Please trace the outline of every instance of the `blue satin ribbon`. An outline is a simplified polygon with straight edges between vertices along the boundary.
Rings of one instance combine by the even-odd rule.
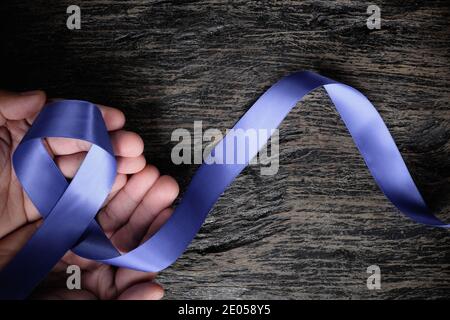
[[[64,100],[48,104],[39,115],[13,154],[13,164],[17,176],[27,194],[44,219],[44,223],[15,257],[0,273],[0,299],[25,299],[67,251],[71,250],[80,256],[114,266],[149,272],[157,272],[171,265],[185,250],[197,233],[211,209],[220,196],[269,138],[261,135],[248,143],[256,148],[234,144],[234,154],[250,153],[245,162],[232,164],[204,163],[195,174],[180,203],[170,218],[155,235],[135,249],[122,255],[112,244],[94,218],[110,192],[116,173],[116,163],[107,131],[100,112],[96,106],[88,102],[75,100]],[[449,226],[432,214],[418,190],[383,120],[368,99],[356,89],[311,72],[299,72],[284,77],[263,94],[235,125],[233,129],[251,129],[272,132],[303,97],[311,91],[322,86],[326,89],[379,187],[390,201],[403,213],[415,221],[423,224],[448,228]],[[69,184],[45,149],[41,140],[48,137],[74,138],[91,142],[92,146],[76,175]],[[221,153],[229,140],[235,138],[227,135],[215,147],[211,154]]]

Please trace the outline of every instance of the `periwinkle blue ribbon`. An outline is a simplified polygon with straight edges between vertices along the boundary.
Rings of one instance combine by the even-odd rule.
[[[0,273],[0,299],[25,299],[67,251],[71,250],[80,256],[116,266],[149,272],[157,272],[171,265],[185,250],[197,233],[209,212],[222,193],[268,140],[269,136],[258,136],[256,140],[250,141],[256,148],[234,144],[235,154],[250,152],[244,163],[204,163],[195,174],[180,203],[170,218],[154,236],[132,251],[122,254],[113,246],[97,223],[95,217],[110,191],[116,174],[116,163],[107,131],[100,112],[96,106],[88,102],[73,100],[65,100],[47,104],[13,154],[13,163],[16,174],[24,189],[43,217],[45,221],[24,247]],[[299,72],[284,77],[263,94],[235,125],[233,129],[273,131],[302,97],[317,88],[324,86],[344,122],[375,180],[388,199],[403,213],[415,221],[423,224],[448,228],[449,226],[432,214],[418,190],[383,120],[368,99],[356,89],[311,72]],[[48,137],[61,137],[85,140],[93,144],[74,179],[69,184],[45,149],[41,140]],[[212,153],[223,150],[228,140],[234,138],[227,135],[217,144]]]

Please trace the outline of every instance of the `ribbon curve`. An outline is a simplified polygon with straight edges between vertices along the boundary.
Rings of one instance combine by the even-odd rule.
[[[157,272],[170,266],[186,249],[197,233],[210,210],[221,195],[270,137],[259,136],[256,140],[248,142],[258,148],[251,148],[235,145],[235,155],[251,150],[245,163],[235,164],[203,163],[193,177],[180,203],[170,218],[155,235],[135,249],[122,255],[112,244],[94,218],[110,192],[116,173],[116,163],[107,131],[101,114],[96,106],[88,102],[76,100],[63,100],[48,104],[41,112],[17,148],[13,156],[14,170],[25,191],[44,219],[44,223],[14,258],[0,273],[0,299],[25,299],[68,250],[73,250],[77,255],[111,265],[149,272]],[[443,222],[431,213],[416,186],[389,131],[375,108],[365,96],[353,88],[309,71],[304,71],[285,76],[263,94],[235,125],[233,129],[261,129],[271,133],[303,97],[311,91],[321,86],[325,88],[345,124],[377,184],[389,200],[404,214],[417,222],[428,225],[449,228],[449,224]],[[46,150],[41,140],[47,137],[57,137],[74,138],[91,142],[92,146],[76,175],[69,184]],[[231,137],[227,135],[215,146],[212,153],[222,150]]]

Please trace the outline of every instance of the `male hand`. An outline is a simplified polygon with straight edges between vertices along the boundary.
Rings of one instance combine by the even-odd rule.
[[[136,133],[123,130],[125,119],[123,113],[114,108],[99,106],[109,132],[118,164],[117,176],[110,195],[97,216],[97,220],[114,245],[122,252],[130,251],[157,231],[173,212],[170,208],[179,191],[176,181],[168,176],[160,176],[156,167],[147,164],[143,154],[144,143]],[[0,91],[0,270],[8,263],[33,234],[42,222],[41,216],[22,188],[14,172],[11,161],[13,153],[35,118],[46,102],[46,95],[41,91],[34,91],[20,94]],[[140,272],[122,268],[116,268],[79,257],[69,251],[56,266],[44,282],[36,289],[31,298],[44,299],[160,299],[163,295],[163,288],[154,282],[156,274]],[[47,149],[62,172],[68,179],[73,177],[90,147],[88,142],[73,139],[49,138],[45,141]],[[67,290],[66,285],[67,274],[66,269],[68,265],[78,265],[81,269],[81,290]]]

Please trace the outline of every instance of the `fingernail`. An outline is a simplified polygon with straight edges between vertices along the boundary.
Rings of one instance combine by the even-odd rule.
[[[41,92],[38,90],[31,90],[33,91],[28,91],[19,93],[19,95],[24,96],[31,96],[39,94]]]

